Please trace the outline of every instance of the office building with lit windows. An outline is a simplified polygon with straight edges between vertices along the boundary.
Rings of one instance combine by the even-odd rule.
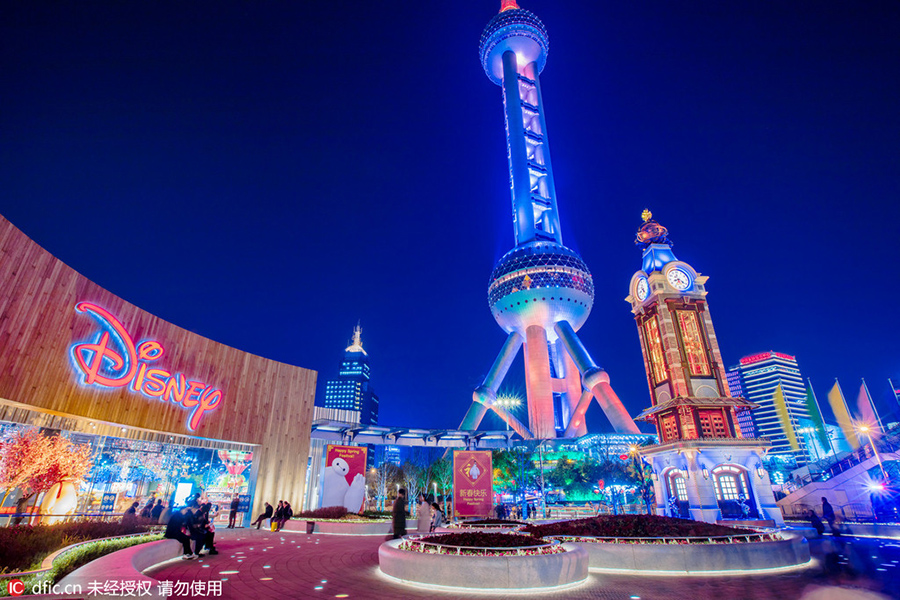
[[[757,437],[756,427],[753,422],[751,411],[741,411],[736,414],[736,421],[743,437],[752,438]],[[728,371],[726,374],[727,383],[732,397],[744,397],[743,389],[741,384],[739,371]]]
[[[351,345],[346,348],[337,378],[326,381],[324,396],[324,407],[347,411],[355,411],[359,413],[359,423],[365,425],[377,425],[379,400],[371,387],[370,380],[370,370],[367,353],[363,348],[361,340],[361,328],[358,324],[354,329]]]
[[[757,435],[770,439],[772,446],[769,455],[794,456],[799,463],[805,463],[808,459],[804,437],[796,432],[801,426],[801,420],[809,422],[810,416],[806,404],[806,389],[802,375],[795,357],[781,352],[769,351],[741,358],[738,365],[729,368],[729,384],[733,396],[739,395],[760,406],[750,413]],[[789,440],[776,406],[776,389],[781,386],[788,416],[800,447],[799,451],[792,450]],[[738,395],[732,382],[739,382],[741,391]]]

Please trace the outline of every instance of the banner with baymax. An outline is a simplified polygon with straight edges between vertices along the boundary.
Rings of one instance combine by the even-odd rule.
[[[326,449],[325,466],[322,477],[322,496],[321,507],[338,506],[344,506],[349,512],[358,513],[362,508],[366,493],[365,474],[367,458],[367,451],[366,447],[328,445]]]

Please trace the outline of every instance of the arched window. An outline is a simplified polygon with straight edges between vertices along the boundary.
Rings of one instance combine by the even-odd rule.
[[[667,474],[668,492],[669,496],[684,502],[688,501],[686,482],[686,477],[683,471],[676,469],[671,469]]]
[[[721,465],[714,468],[712,472],[715,479],[715,485],[717,500],[739,500],[746,499],[750,497],[746,471],[734,465]]]

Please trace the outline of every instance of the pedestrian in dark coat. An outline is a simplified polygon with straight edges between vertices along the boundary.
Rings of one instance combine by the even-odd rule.
[[[823,506],[822,507],[823,516],[828,523],[832,531],[834,531],[835,525],[835,519],[836,519],[834,510],[832,506],[828,501],[826,497],[822,497]]]
[[[259,529],[262,522],[267,519],[271,519],[274,511],[272,506],[267,502],[265,504],[266,507],[264,513],[260,514],[257,518],[251,525],[256,525],[257,529]]]
[[[400,488],[392,509],[393,535],[394,540],[406,535],[406,492],[405,488]]]
[[[134,502],[131,507],[127,509],[123,515],[121,522],[123,525],[134,526],[137,524],[137,508],[140,504],[138,502]]]
[[[188,507],[184,507],[179,511],[173,512],[167,523],[166,530],[164,536],[166,538],[179,540],[183,547],[183,559],[187,560],[195,558],[191,550],[188,520],[188,515],[190,511]]]
[[[230,507],[229,520],[227,528],[234,528],[238,511],[239,505],[239,496],[235,494],[232,499]]]
[[[158,499],[155,505],[151,511],[151,521],[156,522],[160,522],[160,515],[162,514],[164,507],[161,499]]]

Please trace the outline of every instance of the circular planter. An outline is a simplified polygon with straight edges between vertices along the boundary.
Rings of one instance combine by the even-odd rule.
[[[293,519],[285,523],[284,530],[305,533],[337,534],[342,535],[389,535],[392,531],[392,522],[388,520],[352,521],[319,521],[312,519]],[[407,520],[407,530],[416,529],[417,520]]]
[[[590,569],[616,571],[638,571],[645,574],[702,573],[726,573],[768,571],[806,565],[810,560],[809,547],[805,537],[789,533],[785,534],[774,534],[778,539],[767,541],[749,541],[760,536],[733,536],[727,538],[619,538],[615,540],[606,538],[573,538],[569,536],[554,536],[558,539],[565,539],[567,543],[585,550],[589,557]]]
[[[403,540],[391,540],[379,546],[379,565],[382,572],[403,582],[451,588],[498,589],[547,589],[574,585],[583,582],[588,577],[588,555],[584,549],[568,544],[562,544],[563,552],[537,555],[484,556],[428,553],[398,549]]]

